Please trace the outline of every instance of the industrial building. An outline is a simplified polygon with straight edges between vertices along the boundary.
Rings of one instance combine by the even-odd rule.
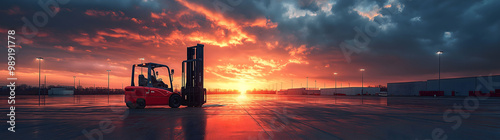
[[[280,95],[319,95],[321,91],[316,88],[308,88],[306,91],[306,88],[292,88],[294,89],[289,89],[277,91],[277,94]]]
[[[74,93],[74,88],[72,87],[53,87],[55,88],[50,88],[48,91],[48,95],[60,96],[69,95],[73,95]]]
[[[493,76],[484,76],[474,77],[452,78],[437,80],[439,79],[433,79],[425,81],[408,82],[392,83],[387,84],[388,91],[388,95],[393,96],[419,96],[419,93],[424,91],[443,91],[445,96],[469,96],[469,93],[475,92],[488,93],[495,93],[499,87],[492,87],[488,88],[486,85],[492,82],[500,82],[500,75]]]
[[[334,95],[335,92],[336,94],[337,95],[359,95],[363,92],[364,95],[374,95],[378,93],[380,93],[380,88],[372,87],[349,87],[345,88],[322,88],[320,91],[320,95]]]
[[[276,94],[281,95],[334,95],[335,92],[336,94],[337,95],[360,95],[363,89],[364,95],[375,95],[380,92],[380,88],[370,87],[363,87],[365,88],[357,87],[349,87],[347,88],[323,88],[319,89],[315,88],[310,88],[306,90],[306,88],[298,88],[282,90],[276,92]]]

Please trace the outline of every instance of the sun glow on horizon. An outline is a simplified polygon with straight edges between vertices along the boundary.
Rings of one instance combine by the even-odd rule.
[[[238,84],[238,89],[237,90],[242,94],[246,94],[246,92],[249,88],[250,89],[248,85],[248,84],[241,82]]]

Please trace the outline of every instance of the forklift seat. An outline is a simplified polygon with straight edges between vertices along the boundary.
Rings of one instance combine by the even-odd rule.
[[[142,75],[139,75],[139,86],[147,86],[148,79],[146,79],[144,75],[140,74]]]

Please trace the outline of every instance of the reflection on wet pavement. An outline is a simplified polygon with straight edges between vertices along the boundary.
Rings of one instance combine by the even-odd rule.
[[[452,129],[456,122],[446,122],[443,118],[443,113],[449,109],[454,109],[453,104],[463,104],[464,98],[397,97],[315,96],[245,95],[209,95],[207,103],[201,108],[170,108],[166,106],[149,106],[141,110],[128,110],[123,102],[123,95],[110,95],[108,104],[108,95],[78,95],[64,97],[45,97],[45,102],[38,106],[38,96],[16,96],[16,133],[11,133],[6,130],[0,132],[0,138],[17,139],[86,139],[90,138],[119,139],[432,139],[432,131],[437,128],[441,128],[449,139],[500,139],[500,99],[491,98],[486,100],[480,100],[478,109],[469,112],[471,117],[462,119],[462,123],[458,129]],[[8,106],[1,104],[1,112],[8,112]],[[459,116],[458,111],[448,116]],[[2,100],[6,100],[8,96],[1,96]],[[4,115],[2,122],[8,120]]]

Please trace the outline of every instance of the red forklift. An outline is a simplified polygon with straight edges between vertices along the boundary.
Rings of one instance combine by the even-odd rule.
[[[182,62],[182,82],[181,93],[175,92],[174,93],[172,85],[174,70],[172,70],[166,65],[154,63],[148,63],[136,64],[132,66],[132,72],[131,85],[126,87],[125,88],[125,102],[128,108],[133,109],[143,109],[147,106],[154,105],[168,105],[172,108],[177,108],[182,105],[190,107],[201,107],[206,101],[206,90],[204,87],[204,78],[203,74],[204,70],[203,57],[203,51],[204,45],[198,43],[197,46],[187,47],[187,60]],[[134,81],[136,67],[141,68],[141,74],[138,76],[138,80]],[[162,75],[158,72],[166,72],[168,73],[168,81],[164,82]],[[147,69],[147,78],[142,73],[142,68]]]

